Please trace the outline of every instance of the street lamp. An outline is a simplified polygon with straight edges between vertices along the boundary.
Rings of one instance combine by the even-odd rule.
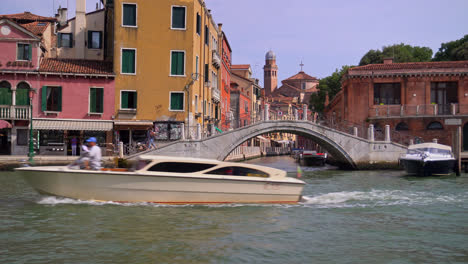
[[[33,132],[33,126],[32,122],[33,112],[33,97],[35,92],[36,94],[36,89],[32,88],[29,91],[30,112],[30,122],[29,141],[29,155],[28,153],[29,159],[29,161],[32,165],[33,161],[34,153]]]

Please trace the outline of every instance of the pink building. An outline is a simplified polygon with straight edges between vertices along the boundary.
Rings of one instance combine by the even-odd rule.
[[[24,155],[28,153],[29,131],[30,120],[32,115],[34,134],[39,143],[36,153],[42,155],[72,155],[71,142],[76,140],[78,144],[88,137],[95,136],[102,147],[112,142],[112,131],[113,125],[112,116],[114,112],[114,76],[111,62],[87,60],[49,58],[56,45],[54,37],[55,18],[40,17],[27,12],[22,14],[0,16],[0,84],[0,154]],[[32,95],[32,113],[30,102],[30,95]]]

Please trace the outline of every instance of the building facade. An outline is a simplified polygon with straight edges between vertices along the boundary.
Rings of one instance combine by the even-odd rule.
[[[64,155],[71,154],[71,138],[75,137],[78,142],[83,142],[86,137],[95,136],[99,138],[99,144],[104,147],[112,141],[112,116],[114,112],[114,84],[112,68],[112,64],[99,61],[53,58],[56,49],[55,26],[56,19],[39,16],[26,12],[21,14],[5,15],[0,18],[0,46],[4,52],[0,53],[0,118],[5,126],[2,130],[0,142],[3,154],[23,155],[28,153],[29,131],[31,120],[34,131],[34,137],[38,143],[35,148],[36,154],[43,154]]]
[[[221,83],[220,87],[221,93],[221,116],[220,127],[222,131],[226,131],[232,128],[232,124],[233,116],[230,107],[230,94],[231,72],[231,63],[232,65],[231,57],[232,51],[230,46],[226,35],[224,31],[222,31],[221,42],[221,56],[222,60],[221,75]]]
[[[464,150],[468,150],[468,61],[436,62],[395,63],[390,59],[386,59],[383,64],[374,64],[350,68],[343,78],[342,83],[342,91],[336,95],[325,110],[327,117],[337,123],[343,122],[365,128],[372,124],[376,130],[376,137],[382,137],[382,131],[386,125],[390,125],[392,132],[392,140],[406,144],[420,141],[429,142],[436,138],[442,144],[453,145],[454,141],[455,130],[461,125]],[[363,134],[367,130],[363,129]]]
[[[200,0],[187,0],[159,1],[155,3],[151,1],[137,0],[123,1],[119,0],[107,5],[113,9],[114,61],[114,70],[116,74],[115,121],[118,140],[130,145],[144,134],[146,129],[156,124],[157,140],[175,140],[181,138],[181,125],[189,126],[187,137],[192,137],[198,123],[204,132],[208,131],[208,125],[217,123],[220,118],[220,93],[219,86],[221,61],[218,42],[220,32],[204,2]]]

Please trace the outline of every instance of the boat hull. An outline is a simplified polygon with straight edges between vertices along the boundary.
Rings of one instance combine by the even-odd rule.
[[[308,157],[306,156],[302,158],[303,165],[308,166],[324,166],[326,161],[327,160],[323,157]]]
[[[455,160],[448,160],[428,161],[416,160],[400,159],[400,163],[409,175],[410,174],[423,176],[440,175],[448,175],[452,173],[455,165]]]
[[[98,172],[78,170],[74,171],[65,169],[61,171],[29,170],[18,170],[29,184],[40,193],[83,200],[90,200],[124,202],[145,202],[175,204],[213,203],[297,203],[300,199],[304,184],[292,182],[283,182],[264,180],[239,180],[214,178],[142,175],[127,173],[120,173]]]

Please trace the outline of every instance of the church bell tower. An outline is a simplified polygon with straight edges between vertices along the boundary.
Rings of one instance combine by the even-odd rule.
[[[278,82],[277,81],[277,75],[278,67],[276,64],[276,57],[275,53],[271,50],[266,53],[265,60],[266,60],[264,68],[264,84],[265,94],[266,96],[270,96],[277,87]]]

